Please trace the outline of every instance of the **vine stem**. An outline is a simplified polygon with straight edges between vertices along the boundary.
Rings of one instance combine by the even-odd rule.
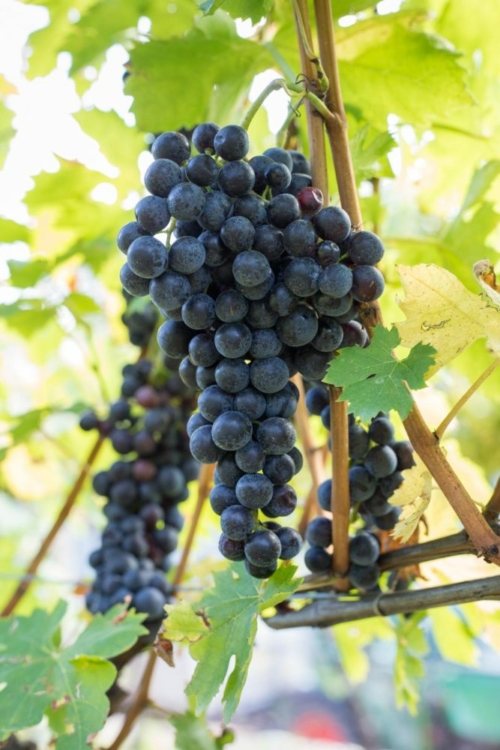
[[[330,83],[325,102],[333,114],[324,121],[331,147],[341,203],[349,215],[354,226],[362,226],[362,219],[347,132],[347,126],[341,90],[335,47],[331,6],[329,0],[314,0],[320,55],[324,69]],[[490,528],[443,454],[436,440],[423,419],[415,402],[412,411],[404,421],[405,428],[413,446],[462,522],[479,554],[500,566],[500,540]],[[378,303],[373,303],[364,311],[363,321],[369,332],[375,322],[383,322]]]
[[[281,89],[283,90],[291,97],[292,93],[301,94],[318,113],[324,117],[329,117],[328,111],[321,99],[312,92],[304,88],[303,84],[293,83],[282,78],[276,78],[268,84],[258,96],[249,108],[245,116],[241,122],[241,126],[247,131],[256,114],[270,94]]]
[[[348,523],[349,509],[348,476],[348,453],[347,404],[338,400],[339,393],[330,387],[330,400],[332,407],[332,491],[331,499],[332,517],[332,535],[334,539],[333,572],[338,578],[338,589],[345,589],[347,582],[345,575],[347,571],[346,550],[348,555]],[[312,107],[311,102],[306,102],[306,109],[313,185],[320,189],[327,201],[329,196],[328,173],[323,122],[332,119],[332,112],[327,108],[325,113],[320,113]],[[318,77],[314,62],[309,58],[303,42],[305,36],[308,42],[308,47],[313,48],[307,0],[296,0],[294,8],[302,71],[307,81],[313,81]],[[321,28],[319,33],[321,53],[321,35],[328,32]],[[331,80],[323,62],[327,78]]]
[[[484,516],[489,523],[496,520],[500,514],[500,477],[497,481],[494,491],[483,512]]]
[[[471,397],[500,364],[500,359],[496,358],[490,365],[469,388],[458,401],[443,420],[434,432],[435,435],[439,441],[448,427],[460,410]]]
[[[113,743],[109,746],[108,750],[117,750],[130,733],[136,720],[148,702],[148,694],[154,671],[156,664],[157,656],[155,651],[151,650],[137,691],[134,696],[130,707],[125,716],[124,722],[119,733]]]
[[[31,585],[40,564],[45,557],[54,539],[66,520],[100,451],[105,439],[103,435],[99,435],[82,466],[79,474],[65,500],[53,525],[26,569],[23,579],[19,584],[0,614],[3,617],[9,616],[17,606]]]
[[[412,410],[404,421],[404,425],[413,446],[461,521],[479,555],[484,557],[488,561],[500,565],[500,539],[492,530],[443,454],[435,435],[431,432],[424,420],[415,401]]]
[[[498,599],[500,595],[500,575],[488,578],[403,592],[383,593],[376,595],[366,595],[359,599],[343,599],[335,595],[315,600],[301,609],[278,614],[264,620],[273,629],[310,626],[323,627],[364,619],[410,613],[444,606],[448,606],[489,599]]]
[[[213,477],[215,464],[203,464],[200,473],[198,484],[197,502],[195,508],[190,524],[188,535],[183,550],[181,559],[176,571],[173,583],[174,587],[178,587],[183,578],[196,533],[203,508],[208,496]]]
[[[318,487],[322,480],[322,465],[320,453],[315,446],[312,438],[307,411],[305,404],[305,394],[303,381],[301,375],[296,375],[292,379],[299,391],[299,396],[297,410],[294,419],[302,444],[304,453],[304,457],[312,479],[312,485],[304,506],[299,526],[299,531],[304,538],[307,524],[313,509],[320,513],[317,498]]]

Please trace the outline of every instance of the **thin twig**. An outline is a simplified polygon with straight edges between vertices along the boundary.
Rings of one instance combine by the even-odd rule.
[[[491,497],[484,509],[483,514],[485,518],[488,522],[495,522],[500,514],[500,477],[497,481],[495,488]]]
[[[434,432],[434,433],[438,440],[441,440],[445,431],[463,406],[500,364],[500,359],[496,358],[490,365],[469,388],[458,401],[443,420]]]
[[[488,578],[447,585],[403,592],[385,593],[367,595],[357,600],[344,600],[332,593],[332,599],[321,598],[315,601],[298,611],[288,611],[264,620],[272,629],[282,629],[308,626],[325,627],[357,620],[401,614],[489,599],[497,599],[500,595],[500,575]]]
[[[133,697],[132,702],[125,716],[124,722],[118,735],[108,750],[118,750],[123,742],[129,735],[137,718],[148,704],[148,694],[156,663],[157,656],[155,651],[151,650],[140,682],[137,691]]]
[[[104,441],[104,436],[99,435],[82,467],[78,476],[74,484],[66,498],[52,527],[42,542],[39,549],[26,569],[25,576],[12,595],[0,614],[3,617],[10,615],[28,590],[33,580],[32,576],[35,574],[40,564],[46,555],[54,539],[62,526],[68,517],[73,506],[86,479],[99,453]]]
[[[214,468],[214,464],[204,464],[201,469],[198,484],[198,488],[197,503],[191,520],[188,534],[180,562],[177,568],[173,583],[174,587],[178,586],[183,578],[200,518],[205,502],[208,497],[213,476]]]

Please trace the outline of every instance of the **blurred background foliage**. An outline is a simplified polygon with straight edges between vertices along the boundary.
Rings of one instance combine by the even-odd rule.
[[[119,227],[131,219],[134,204],[144,192],[140,178],[151,159],[148,148],[155,134],[170,129],[190,129],[202,121],[237,122],[266,82],[277,75],[295,81],[300,69],[291,5],[287,0],[125,0],[48,0],[31,4],[5,0],[1,9],[0,106],[0,322],[3,344],[0,359],[0,478],[2,599],[7,599],[17,576],[36,549],[90,449],[91,439],[77,428],[78,416],[89,406],[99,411],[118,393],[121,366],[135,356],[120,319],[124,309],[118,275],[123,260],[114,243]],[[472,272],[473,263],[486,257],[496,264],[500,242],[500,58],[498,54],[499,3],[495,0],[382,0],[333,0],[341,80],[366,228],[379,232],[388,249],[382,265],[389,286],[381,304],[386,322],[399,320],[397,264],[436,263],[452,271],[471,291],[480,292]],[[492,376],[456,419],[444,442],[450,460],[478,503],[486,503],[498,476],[499,377]],[[83,606],[74,583],[89,578],[86,558],[102,520],[96,500],[87,486],[64,532],[41,570],[44,580],[22,601],[21,611],[30,611],[35,603],[47,605],[61,595],[72,597],[75,613]],[[418,399],[431,426],[435,426],[492,359],[483,342],[476,342],[436,376]],[[472,664],[477,656],[473,640],[485,627],[478,606],[472,605],[452,613],[432,615],[439,650],[448,658]],[[283,94],[274,94],[249,128],[253,154],[273,145],[288,108]],[[336,632],[349,674],[357,680],[366,676],[367,664],[359,645],[384,635],[385,623],[371,622],[352,639],[346,626]],[[424,646],[420,641],[416,630],[395,632],[401,644],[413,641],[415,664],[409,648],[397,655],[404,667],[399,687],[409,703]],[[484,575],[485,564],[463,558],[423,567],[428,583]],[[427,515],[430,538],[457,528],[457,522],[438,491]],[[209,539],[213,522],[206,513],[197,557],[211,553]],[[296,146],[308,152],[304,115],[294,123]],[[500,645],[498,610],[486,626],[490,642]],[[98,466],[109,463],[111,449],[103,450]],[[313,420],[317,441],[326,439],[319,424]],[[331,201],[338,202],[331,168]],[[306,495],[309,481],[303,478],[298,487]],[[195,559],[191,576],[203,574]]]

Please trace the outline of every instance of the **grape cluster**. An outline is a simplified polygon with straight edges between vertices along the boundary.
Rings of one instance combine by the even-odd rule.
[[[89,561],[97,575],[85,601],[91,613],[106,611],[116,603],[127,601],[138,611],[148,614],[147,622],[159,621],[164,615],[164,606],[173,591],[165,576],[171,565],[170,556],[177,546],[177,538],[184,522],[177,505],[188,497],[187,483],[197,478],[199,464],[190,456],[185,424],[194,406],[192,394],[177,374],[155,373],[152,362],[141,358],[137,363],[124,366],[120,399],[111,404],[107,417],[101,420],[92,411],[81,418],[80,424],[83,430],[97,429],[110,440],[112,447],[120,457],[109,469],[96,474],[93,479],[94,492],[108,499],[103,511],[108,521],[102,533],[102,546],[91,554]]]
[[[235,124],[222,128],[208,122],[197,127],[191,136],[196,155],[191,155],[191,143],[179,132],[162,133],[152,145],[153,162],[145,172],[145,185],[150,194],[138,201],[134,221],[124,226],[118,236],[118,247],[128,258],[120,273],[123,286],[133,296],[149,295],[166,320],[157,333],[161,348],[171,357],[180,360],[179,373],[188,386],[201,390],[197,412],[189,422],[191,452],[200,462],[217,463],[211,505],[221,517],[222,535],[219,546],[223,555],[233,560],[245,560],[251,575],[267,578],[276,568],[278,558],[290,559],[300,548],[300,539],[294,530],[259,522],[259,511],[269,519],[292,513],[298,500],[289,482],[301,467],[303,458],[295,447],[295,431],[290,421],[297,406],[298,391],[289,379],[299,371],[306,379],[321,380],[334,351],[343,346],[366,345],[369,340],[357,316],[362,305],[380,297],[385,280],[375,266],[384,254],[380,240],[368,231],[352,232],[350,218],[340,207],[322,207],[322,193],[311,185],[310,167],[303,154],[274,147],[248,160],[249,143],[246,131]],[[156,235],[166,230],[166,241]]]
[[[375,529],[389,531],[394,527],[400,515],[400,509],[390,503],[389,499],[404,480],[403,471],[415,465],[411,443],[406,440],[396,441],[394,428],[387,414],[380,413],[371,422],[367,429],[351,415],[349,415],[349,485],[350,501],[364,521],[366,528],[351,538],[349,545],[350,565],[348,576],[353,587],[368,590],[377,586],[380,570],[376,564],[381,550]],[[319,516],[310,522],[307,529],[306,538],[310,546],[305,555],[305,563],[312,573],[322,573],[332,570],[332,555],[327,550],[332,543],[332,529],[331,516]],[[325,428],[330,430],[330,409],[328,389],[321,385],[316,385],[306,393],[306,405],[309,412],[320,417]],[[331,509],[332,480],[328,479],[318,487],[318,501],[321,508],[328,513]]]

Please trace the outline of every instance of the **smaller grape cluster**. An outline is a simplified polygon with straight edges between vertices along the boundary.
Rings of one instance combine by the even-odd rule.
[[[377,560],[380,554],[380,545],[376,529],[390,531],[398,521],[400,509],[390,503],[389,499],[404,480],[403,471],[415,465],[411,443],[406,440],[396,441],[394,428],[387,414],[380,413],[372,419],[367,429],[351,415],[349,415],[349,484],[350,502],[364,521],[365,528],[351,538],[349,544],[350,566],[348,574],[350,582],[355,589],[370,590],[377,586],[380,575]],[[332,554],[326,550],[332,545],[332,528],[331,515],[315,517],[308,525],[306,539],[310,546],[305,555],[305,563],[312,573],[323,573],[332,569]],[[330,430],[330,407],[328,389],[322,385],[316,385],[306,393],[306,405],[309,412],[320,417],[326,429]],[[318,487],[318,503],[323,510],[330,514],[331,503],[332,479],[328,479]]]
[[[164,615],[164,606],[173,591],[165,576],[171,565],[171,554],[175,549],[183,521],[178,505],[188,497],[187,483],[197,478],[199,464],[190,456],[185,424],[194,406],[192,394],[176,373],[155,373],[151,360],[141,359],[124,367],[120,399],[111,404],[108,415],[102,420],[92,411],[81,418],[80,425],[86,431],[95,429],[108,438],[120,458],[107,469],[96,474],[93,479],[94,492],[108,499],[103,509],[108,522],[103,530],[101,547],[90,555],[89,563],[95,570],[95,579],[86,599],[87,608],[93,613],[104,612],[117,603],[127,601],[139,612],[148,613],[147,622],[159,621]]]
[[[121,319],[127,330],[130,342],[134,345],[143,348],[147,347],[156,328],[159,318],[159,314],[157,309],[153,304],[148,302],[139,309],[130,309],[131,304],[123,314]],[[134,298],[123,289],[123,296],[129,304]]]

